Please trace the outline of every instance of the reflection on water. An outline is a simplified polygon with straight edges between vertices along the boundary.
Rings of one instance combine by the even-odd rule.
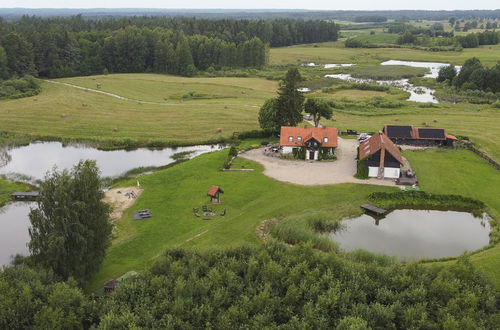
[[[1,208],[0,209],[0,266],[8,264],[12,256],[16,254],[28,255],[28,249],[27,244],[29,241],[29,235],[28,230],[30,223],[28,215],[31,207],[35,207],[36,203],[32,202],[17,202],[8,204]]]
[[[405,209],[392,211],[384,218],[378,221],[378,225],[373,217],[365,214],[357,218],[344,220],[345,229],[330,235],[333,239],[338,242],[341,248],[347,250],[364,249],[370,251],[394,256],[412,258],[435,258],[457,256],[464,252],[479,249],[489,243],[490,226],[487,217],[481,218],[476,218],[472,214],[464,212],[425,210],[409,210]]]
[[[60,169],[69,169],[81,160],[91,159],[96,161],[103,177],[110,177],[117,176],[124,173],[129,170],[140,167],[157,166],[167,165],[175,161],[170,157],[178,152],[194,151],[188,157],[192,157],[221,148],[221,146],[212,146],[206,145],[172,148],[167,148],[159,150],[152,150],[144,148],[129,151],[123,150],[104,151],[85,146],[64,146],[59,142],[37,142],[24,146],[14,148],[8,151],[9,161],[2,165],[0,161],[0,174],[17,173],[37,179],[43,179],[47,171],[51,170],[55,165]]]

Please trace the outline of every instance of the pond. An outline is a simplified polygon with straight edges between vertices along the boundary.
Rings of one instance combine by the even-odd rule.
[[[487,216],[478,218],[467,212],[423,210],[400,209],[387,214],[385,218],[378,220],[366,214],[359,217],[342,221],[346,228],[331,234],[331,238],[339,243],[341,249],[349,251],[359,249],[398,257],[404,259],[437,258],[457,256],[466,251],[472,251],[485,246],[489,243],[490,224]]]
[[[407,66],[425,68],[429,69],[428,73],[424,75],[424,78],[437,78],[439,71],[442,67],[445,67],[451,65],[447,63],[431,62],[424,62],[408,61],[394,60],[390,60],[381,63],[381,65],[388,65]],[[462,66],[455,66],[455,69],[459,72]]]
[[[31,207],[33,207],[37,204],[33,202],[16,202],[14,203],[10,203],[1,208],[0,209],[0,266],[5,265],[9,263],[13,255],[18,254],[27,255],[28,251],[27,242],[29,242],[29,235],[28,230],[30,223],[28,215]]]
[[[65,146],[59,142],[34,142],[26,146],[16,147],[6,151],[6,155],[3,156],[4,161],[0,161],[0,174],[6,175],[11,178],[15,173],[35,179],[43,179],[47,171],[51,170],[55,165],[59,169],[69,169],[81,160],[90,159],[96,161],[103,177],[113,177],[118,176],[132,169],[140,167],[157,166],[161,166],[168,165],[176,160],[171,159],[173,155],[180,152],[190,152],[189,157],[191,158],[198,155],[223,148],[221,145],[204,145],[153,150],[151,149],[143,148],[132,150],[120,150],[104,151],[94,148],[82,145],[71,145]]]

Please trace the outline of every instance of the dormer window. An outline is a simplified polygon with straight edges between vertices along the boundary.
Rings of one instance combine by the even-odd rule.
[[[324,137],[323,142],[326,143],[329,141],[328,137]]]
[[[289,136],[289,142],[293,142],[294,141],[294,137],[293,136]]]
[[[300,136],[298,136],[297,139],[298,142],[302,142],[302,137]]]

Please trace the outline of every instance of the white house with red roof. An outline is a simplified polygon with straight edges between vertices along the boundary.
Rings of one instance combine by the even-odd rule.
[[[283,154],[287,154],[294,153],[298,154],[305,153],[305,160],[319,160],[326,155],[332,157],[337,146],[337,128],[317,127],[281,127],[280,142]]]

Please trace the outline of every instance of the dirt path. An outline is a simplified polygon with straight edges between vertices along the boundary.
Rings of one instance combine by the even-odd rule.
[[[299,160],[285,160],[275,157],[268,157],[263,154],[263,148],[254,149],[241,154],[240,156],[260,163],[265,167],[264,174],[277,180],[302,185],[324,185],[344,183],[354,183],[391,186],[395,185],[394,180],[383,180],[373,179],[362,180],[354,178],[356,170],[356,156],[358,143],[356,139],[346,139],[338,138],[338,146],[336,150],[337,160],[332,162],[303,161]]]
[[[116,94],[99,90],[94,89],[80,86],[68,83],[61,82],[49,80],[42,80],[49,83],[58,84],[78,89],[102,94],[122,100],[135,102],[141,104],[159,105],[168,106],[180,106],[187,105],[189,104],[177,103],[156,102],[150,101],[145,101],[129,98]],[[229,106],[238,106],[253,107],[257,108],[260,107],[256,105],[242,104],[223,104]],[[198,105],[210,105],[214,103],[195,103]]]
[[[112,206],[112,212],[110,216],[111,220],[117,220],[121,218],[124,211],[133,205],[137,199],[142,193],[143,189],[136,187],[126,187],[124,188],[116,188],[110,189],[105,192],[104,202]]]

